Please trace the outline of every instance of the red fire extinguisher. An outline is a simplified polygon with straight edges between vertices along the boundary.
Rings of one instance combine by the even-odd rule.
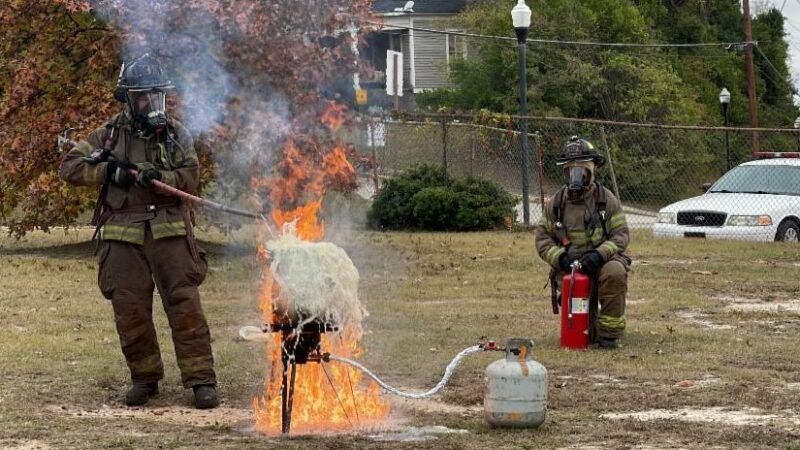
[[[561,318],[561,327],[560,344],[561,348],[578,349],[587,349],[589,345],[590,315],[591,278],[577,271],[579,264],[576,260],[572,265],[572,270],[570,274],[565,274],[562,279]]]

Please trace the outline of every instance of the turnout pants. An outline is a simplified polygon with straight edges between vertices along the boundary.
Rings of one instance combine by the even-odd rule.
[[[628,267],[625,262],[615,257],[604,264],[600,271],[598,278],[598,293],[600,309],[596,324],[598,336],[602,338],[612,338],[617,339],[622,337],[625,327],[625,301],[627,290],[627,277]]]
[[[187,388],[201,384],[216,384],[209,329],[202,310],[198,288],[203,281],[207,272],[207,264],[201,252],[196,260],[193,256],[186,237],[178,236],[153,240],[148,226],[144,246],[118,241],[104,241],[101,248],[98,280],[101,292],[113,305],[116,327],[124,355],[134,384],[157,382],[163,378],[163,366],[156,331],[152,320],[153,288],[158,289],[169,323],[183,385]]]

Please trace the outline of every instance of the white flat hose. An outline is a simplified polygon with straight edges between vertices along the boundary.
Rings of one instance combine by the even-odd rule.
[[[271,335],[265,331],[261,328],[253,326],[242,326],[239,331],[239,336],[243,339],[247,341],[260,342],[266,342],[270,340]]]
[[[441,391],[448,381],[456,368],[467,355],[485,351],[482,346],[476,345],[467,348],[462,351],[447,365],[443,378],[431,389],[422,393],[412,393],[401,391],[387,384],[371,371],[361,364],[353,360],[347,358],[330,355],[329,359],[335,361],[344,363],[354,367],[360,370],[370,378],[377,382],[380,386],[391,394],[402,397],[412,399],[424,399],[432,396]]]

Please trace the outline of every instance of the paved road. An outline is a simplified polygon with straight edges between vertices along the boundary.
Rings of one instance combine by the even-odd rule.
[[[626,216],[630,229],[650,229],[655,221],[655,213],[631,208],[623,207],[626,212]],[[530,202],[530,220],[531,224],[535,224],[540,220],[541,214],[541,208],[538,202]],[[517,218],[518,223],[523,223],[522,201],[516,206]]]

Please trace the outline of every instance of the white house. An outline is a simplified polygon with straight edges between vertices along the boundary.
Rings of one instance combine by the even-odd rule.
[[[369,92],[369,106],[390,107],[392,100],[386,93],[387,78],[391,83],[395,74],[387,73],[387,67],[392,68],[392,62],[387,63],[387,51],[399,52],[402,56],[403,106],[414,108],[413,94],[449,86],[447,73],[450,61],[457,57],[466,57],[467,45],[465,37],[454,34],[432,33],[422,30],[457,31],[451,29],[450,19],[465,9],[467,0],[375,0],[373,4],[373,14],[377,23],[375,31],[367,35],[366,44],[361,51],[361,57],[368,61],[375,73],[370,79],[361,79],[361,87]]]

